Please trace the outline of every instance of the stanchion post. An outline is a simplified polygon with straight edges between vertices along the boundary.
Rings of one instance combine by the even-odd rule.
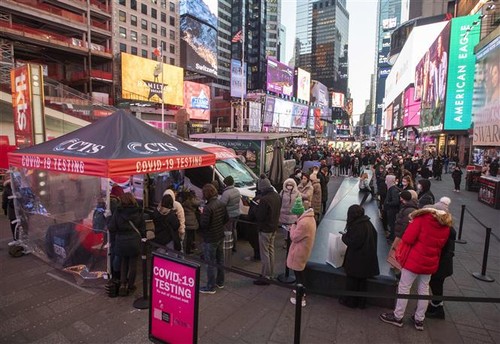
[[[290,277],[290,272],[288,267],[285,260],[285,263],[285,273],[283,274],[278,275],[277,279],[281,282],[290,284],[295,282],[295,278],[291,276]],[[286,249],[286,254],[285,259],[286,261],[286,257],[288,257],[289,250],[291,242],[290,237],[290,232],[288,228],[287,230]]]
[[[147,247],[148,243],[146,238],[143,238],[141,241],[142,250],[141,248],[142,272],[142,292],[143,296],[135,300],[132,306],[137,309],[149,309],[149,304],[147,276]]]
[[[294,340],[294,344],[300,344],[301,328],[301,320],[302,304],[302,300],[304,296],[305,292],[305,287],[301,284],[297,284],[296,289],[296,300],[295,309]]]
[[[464,220],[464,215],[466,206],[464,205],[461,206],[461,211],[459,228],[458,239],[455,240],[455,243],[464,244],[468,243],[467,242],[467,241],[461,239],[462,235],[463,224]]]
[[[487,275],[486,276],[486,271],[488,255],[490,238],[492,229],[490,228],[486,228],[486,237],[484,250],[483,257],[481,273],[476,272],[471,275],[477,279],[487,282],[494,282],[495,280],[491,277]]]

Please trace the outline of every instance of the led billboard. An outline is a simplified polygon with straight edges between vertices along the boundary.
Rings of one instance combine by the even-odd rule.
[[[308,111],[308,106],[300,104],[293,104],[292,113],[292,122],[291,127],[296,128],[302,129],[306,128]]]
[[[264,114],[263,125],[267,126],[271,126],[273,124],[273,120],[275,104],[275,99],[276,98],[267,96],[266,98],[265,105]]]
[[[122,83],[122,98],[126,99],[161,103],[162,101],[166,104],[183,106],[183,69],[181,68],[152,60],[125,53],[121,53]]]
[[[393,104],[391,104],[386,108],[385,123],[384,128],[387,132],[392,130],[392,126],[393,122],[392,120],[393,116]]]
[[[415,81],[416,87],[420,93],[421,107],[420,126],[424,132],[428,132],[439,131],[443,129],[443,123],[445,107],[445,96],[447,83],[448,57],[450,30],[450,23],[448,23],[435,40],[418,64],[416,68]]]
[[[294,82],[294,72],[292,68],[282,63],[271,57],[268,57],[267,62],[267,80],[266,85],[268,91],[288,96],[293,96]]]
[[[293,103],[289,101],[284,100],[280,98],[276,98],[274,108],[274,126],[280,128],[291,128],[292,117]]]
[[[244,69],[241,68],[241,61],[236,59],[231,59],[231,88],[230,93],[231,91],[231,97],[235,97],[240,98],[241,96],[246,97],[246,77],[247,63],[244,63]]]
[[[420,101],[414,99],[414,87],[409,87],[404,94],[404,109],[403,122],[403,126],[419,126],[420,118]]]
[[[298,99],[303,101],[308,102],[310,101],[311,81],[311,74],[308,72],[300,68],[297,68],[297,90],[296,94]]]
[[[322,106],[328,106],[329,104],[329,100],[328,91],[327,87],[323,84],[315,80],[312,80],[311,87],[311,103],[314,103],[315,105]]]
[[[184,81],[184,107],[189,115],[189,119],[203,120],[208,121],[210,120],[210,87],[206,85],[188,81]]]
[[[180,16],[186,15],[194,18],[199,21],[211,26],[216,29],[218,28],[218,0],[179,0],[179,12]]]
[[[497,36],[487,44],[480,50],[476,52],[476,58],[477,62],[476,66],[473,100],[474,127],[473,132],[473,142],[474,146],[500,146],[500,67],[498,61],[500,61],[500,36]]]
[[[185,69],[216,78],[218,74],[217,55],[217,30],[214,28],[187,15],[180,18],[181,38],[181,62]]]
[[[470,32],[474,21],[480,23],[479,14],[474,15],[459,17],[452,19],[451,26],[448,75],[446,99],[446,108],[444,122],[444,130],[467,130],[471,127],[472,113],[472,102],[474,83],[474,76],[476,57],[474,53],[474,47],[479,43],[480,37],[480,25],[474,25],[474,33]]]
[[[12,100],[14,119],[14,125],[15,145],[19,148],[23,148],[28,147],[34,144],[33,118],[31,82],[29,64],[24,65],[11,70],[11,78]]]
[[[345,97],[343,93],[333,92],[332,93],[332,107],[337,107],[344,108],[345,104]]]

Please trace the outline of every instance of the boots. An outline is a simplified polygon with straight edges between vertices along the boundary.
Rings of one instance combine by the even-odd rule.
[[[127,284],[121,284],[119,290],[118,295],[121,296],[128,296],[128,291],[129,293],[127,286]]]
[[[443,319],[445,319],[445,314],[444,309],[442,305],[434,306],[431,301],[431,303],[429,303],[427,310],[425,314],[426,318]]]

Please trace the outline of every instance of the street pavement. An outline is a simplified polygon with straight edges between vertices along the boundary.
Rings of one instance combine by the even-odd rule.
[[[148,310],[136,310],[132,305],[139,292],[135,296],[108,298],[101,287],[80,287],[71,276],[54,269],[33,255],[16,258],[8,256],[7,243],[11,236],[6,218],[2,215],[0,235],[0,343],[148,343]],[[500,343],[500,304],[445,301],[446,320],[425,319],[425,331],[417,331],[407,318],[402,329],[381,322],[377,316],[388,309],[371,306],[366,309],[349,309],[339,305],[336,298],[307,294],[307,305],[302,311],[301,343]],[[250,278],[231,272],[226,275],[226,286],[214,295],[200,295],[198,335],[199,343],[292,343],[294,336],[295,307],[289,301],[290,289],[275,284],[268,286],[255,286]],[[476,280],[471,273],[481,271],[485,234],[485,230],[466,211],[462,237],[468,244],[457,244],[454,265],[454,275],[445,281],[445,296],[500,297],[500,225],[500,212],[477,201],[477,193],[464,191],[458,194],[452,191],[453,183],[449,174],[445,174],[442,181],[432,181],[432,190],[437,198],[448,195],[452,200],[450,210],[454,217],[457,229],[462,204],[494,232],[490,242],[487,274],[496,280],[491,283]],[[240,241],[232,260],[232,266],[256,273],[260,272],[260,263],[244,260],[253,253],[248,243]],[[276,243],[276,274],[284,272],[285,251],[282,247],[284,233],[279,233]],[[331,178],[329,188],[331,200],[345,178]],[[205,268],[201,268],[201,286],[205,281]],[[416,302],[411,300],[407,309],[409,313]],[[380,221],[372,217],[373,222]]]

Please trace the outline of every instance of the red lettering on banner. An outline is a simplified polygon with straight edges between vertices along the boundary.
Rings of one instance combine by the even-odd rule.
[[[11,82],[14,118],[14,123],[15,143],[18,148],[22,148],[31,146],[33,142],[32,119],[31,98],[31,86],[29,80],[29,74],[28,65],[24,65],[11,71]]]

